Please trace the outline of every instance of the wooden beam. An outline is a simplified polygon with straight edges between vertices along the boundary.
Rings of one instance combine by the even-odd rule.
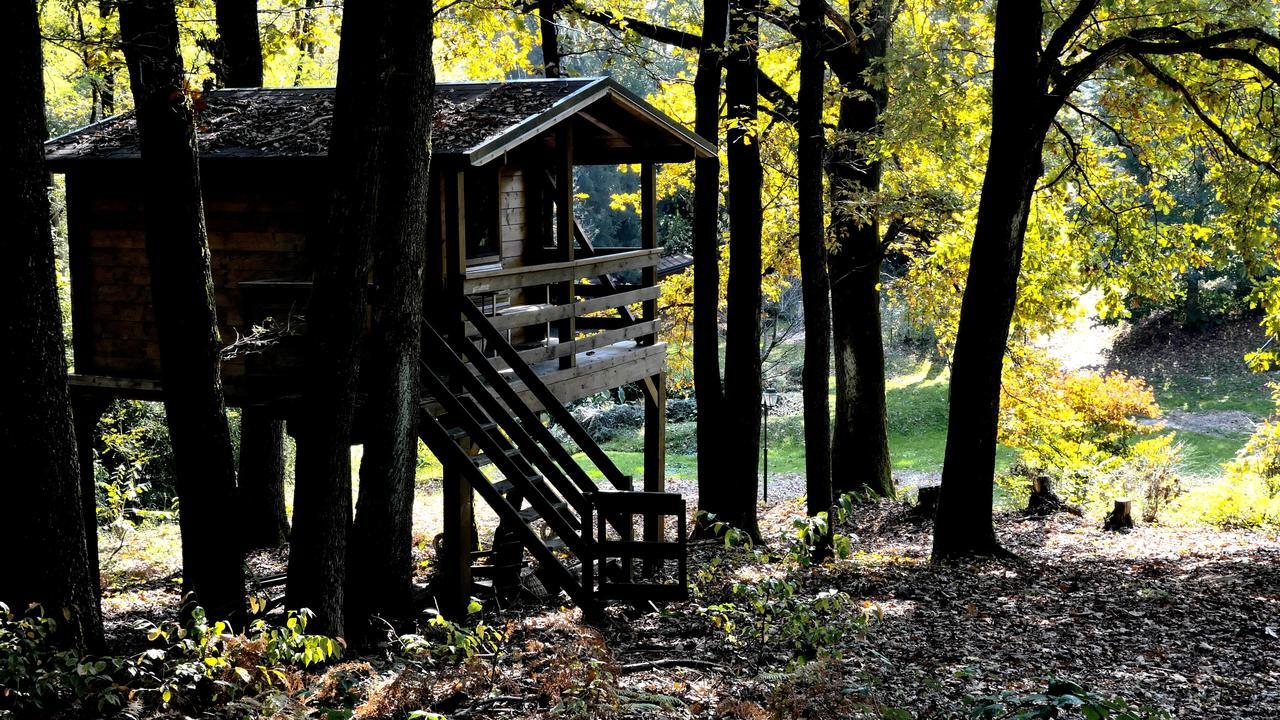
[[[643,379],[645,403],[644,451],[644,490],[652,492],[665,492],[666,403],[665,372],[661,372]],[[647,513],[644,517],[644,539],[651,543],[665,538],[665,520],[659,515]],[[653,569],[646,566],[646,572]]]
[[[557,221],[556,225],[558,257],[561,261],[571,262],[575,261],[575,239],[573,231],[576,221],[573,212],[573,161],[573,132],[571,123],[564,123],[556,129],[557,164],[556,199]],[[559,342],[572,342],[576,336],[575,317],[571,316],[555,324]],[[573,303],[575,277],[562,282],[556,290],[557,298],[560,304]],[[560,359],[560,367],[571,368],[575,362],[575,355],[566,355]]]
[[[645,249],[658,249],[656,203],[656,186],[655,167],[652,162],[644,162],[641,168],[641,246]],[[642,307],[642,319],[648,321],[657,320],[657,300],[656,296],[651,300],[645,301]],[[657,286],[656,266],[643,268],[641,284],[648,287]],[[644,344],[653,344],[657,338],[656,333],[641,340]]]

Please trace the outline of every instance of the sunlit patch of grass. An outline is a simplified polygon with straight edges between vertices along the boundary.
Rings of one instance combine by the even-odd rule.
[[[1250,435],[1241,433],[1222,435],[1211,435],[1185,430],[1174,431],[1177,442],[1183,445],[1181,468],[1187,474],[1199,476],[1218,476],[1222,474],[1222,465],[1234,458],[1236,454],[1248,441]]]
[[[150,524],[134,527],[102,529],[99,533],[99,555],[102,580],[105,587],[117,588],[153,582],[178,573],[181,568],[181,535],[177,521]]]

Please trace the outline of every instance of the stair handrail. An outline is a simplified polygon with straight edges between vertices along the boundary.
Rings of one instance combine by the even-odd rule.
[[[614,488],[620,490],[632,490],[630,478],[624,474],[555,395],[537,373],[519,354],[507,340],[469,298],[463,296],[458,299],[463,316],[478,330],[488,345],[492,347],[543,407],[587,456]]]

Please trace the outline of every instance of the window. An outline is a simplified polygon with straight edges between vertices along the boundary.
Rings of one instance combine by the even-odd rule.
[[[491,168],[474,168],[467,171],[465,179],[465,204],[467,260],[471,262],[497,259],[501,252],[499,233],[499,186],[498,167]]]

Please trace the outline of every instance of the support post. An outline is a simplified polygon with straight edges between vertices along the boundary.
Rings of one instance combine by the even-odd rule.
[[[666,425],[666,403],[665,372],[644,379],[643,385],[645,404],[644,451],[644,490],[650,492],[662,492],[666,491],[665,474]],[[645,514],[643,536],[646,542],[657,542],[665,539],[665,518],[660,515]],[[653,568],[645,567],[645,573],[649,574]]]
[[[574,190],[573,171],[574,156],[572,127],[567,122],[556,129],[556,228],[557,258],[562,261],[573,261],[575,257],[575,247],[573,201]],[[576,316],[572,316],[557,323],[558,342],[572,342],[576,337]],[[571,304],[575,297],[574,286],[577,278],[570,278],[557,289],[553,301],[562,304]],[[576,366],[576,354],[571,353],[560,358],[560,368],[570,368]]]
[[[439,558],[440,582],[437,598],[439,609],[445,617],[456,620],[466,616],[471,594],[471,558],[473,543],[473,493],[461,470],[447,459],[443,462],[442,485],[443,537]],[[443,173],[445,189],[445,240],[443,244],[444,302],[447,309],[444,315],[444,326],[438,329],[449,343],[468,342],[463,335],[462,318],[454,303],[462,299],[462,282],[465,277],[465,176],[463,171]],[[457,381],[447,377],[446,382],[453,384]]]
[[[658,247],[657,229],[655,164],[651,162],[644,162],[641,167],[641,248],[652,249]],[[646,322],[657,318],[657,299],[644,301],[642,308],[642,320]],[[657,264],[642,269],[642,286],[651,287],[657,284]],[[656,341],[656,334],[649,334],[638,339],[638,345],[653,345]]]
[[[108,395],[73,391],[71,399],[74,429],[76,440],[80,482],[82,515],[85,526],[86,547],[90,581],[95,589],[102,587],[99,560],[96,507],[95,447],[97,425],[113,399]]]

